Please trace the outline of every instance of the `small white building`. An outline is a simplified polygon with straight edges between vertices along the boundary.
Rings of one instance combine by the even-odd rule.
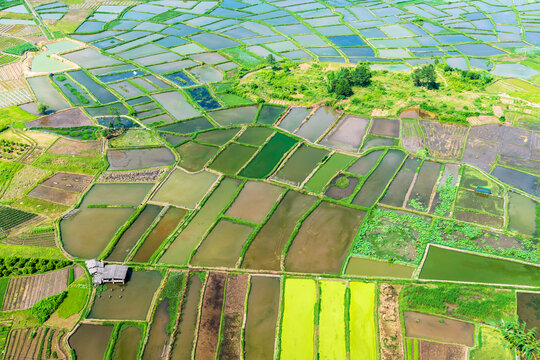
[[[85,262],[90,274],[91,274],[93,283],[95,285],[100,285],[106,283],[125,283],[127,275],[129,268],[128,266],[113,264],[108,265],[104,265],[103,261],[99,261],[95,259],[92,259]]]

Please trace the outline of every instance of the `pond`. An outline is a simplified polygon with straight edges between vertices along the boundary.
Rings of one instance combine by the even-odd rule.
[[[172,152],[166,147],[160,148],[135,149],[125,150],[109,150],[107,153],[107,159],[109,163],[108,170],[129,170],[163,166],[172,165],[176,160]]]
[[[339,115],[339,112],[330,107],[322,107],[317,109],[313,115],[303,124],[300,127],[295,133],[297,135],[303,137],[309,141],[314,142],[322,136]]]
[[[52,55],[57,53],[63,51],[74,49],[80,46],[80,45],[70,41],[60,41],[60,42],[49,44],[45,46],[47,50],[40,53],[35,56],[32,61],[31,70],[32,72],[41,73],[52,73],[66,70],[72,68],[72,66],[54,58]]]
[[[536,222],[537,220],[536,210],[538,203],[531,199],[523,195],[513,192],[509,192],[509,229],[520,233],[532,236],[537,236],[537,231],[538,231]]]
[[[138,351],[140,346],[141,334],[141,329],[137,326],[127,326],[122,329],[120,335],[119,335],[115,345],[112,357],[114,359],[137,360]]]
[[[41,76],[37,77],[28,78],[27,80],[32,90],[35,95],[38,102],[44,104],[48,105],[49,111],[54,112],[65,109],[69,108],[70,104],[61,96],[53,85],[49,81],[48,76]]]
[[[387,262],[356,257],[351,257],[345,270],[345,274],[349,276],[376,277],[406,279],[411,279],[416,267],[395,263],[391,263]]]
[[[293,133],[309,114],[311,113],[312,109],[310,108],[296,107],[292,107],[285,117],[281,120],[278,126],[279,127],[292,133]]]
[[[160,271],[133,271],[130,276],[126,284],[107,284],[106,289],[96,296],[94,303],[88,317],[95,319],[114,319],[137,320],[145,320],[153,298],[160,284],[162,277]]]
[[[369,122],[368,118],[353,116],[349,115],[345,115],[320,143],[322,145],[345,151],[356,152],[360,145],[364,136],[366,128]]]
[[[249,124],[253,123],[258,110],[258,106],[254,105],[252,106],[248,106],[210,112],[210,116],[216,120],[220,125],[224,126],[244,124]]]
[[[478,283],[530,286],[540,287],[540,267],[514,261],[498,259],[449,249],[431,245],[418,278],[425,280],[436,280],[459,281]]]
[[[112,325],[103,325],[81,324],[72,335],[68,339],[69,346],[74,350],[77,359],[84,360],[102,359],[104,357],[114,326]]]

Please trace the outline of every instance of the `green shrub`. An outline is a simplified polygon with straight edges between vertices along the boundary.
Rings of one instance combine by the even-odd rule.
[[[48,320],[49,318],[60,305],[63,301],[67,295],[67,291],[62,292],[62,293],[45,298],[38,301],[30,310],[30,312],[38,321],[41,324]]]

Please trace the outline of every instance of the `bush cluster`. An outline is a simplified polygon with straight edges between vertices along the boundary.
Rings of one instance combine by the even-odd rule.
[[[48,320],[51,315],[56,311],[67,295],[67,291],[62,292],[62,293],[45,298],[40,300],[30,309],[30,313],[37,318],[38,322],[41,324]]]
[[[3,277],[36,274],[59,269],[67,266],[71,264],[71,262],[67,260],[38,259],[36,258],[23,258],[10,256],[5,258],[0,258],[0,276]]]
[[[366,87],[370,85],[372,75],[368,63],[360,63],[352,70],[349,68],[342,68],[336,71],[329,72],[327,76],[327,87],[329,93],[334,93],[339,98],[347,98],[353,94],[352,87],[355,86]]]

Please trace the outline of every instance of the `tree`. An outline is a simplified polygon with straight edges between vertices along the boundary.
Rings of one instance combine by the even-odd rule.
[[[40,114],[45,115],[50,106],[47,105],[42,103],[38,103],[37,108],[37,110]]]
[[[266,56],[266,62],[273,66],[274,64],[275,66],[276,60],[273,54],[272,55],[271,53]]]
[[[528,330],[524,321],[520,323],[517,319],[512,321],[504,322],[501,330],[504,339],[508,342],[511,347],[517,351],[520,358],[521,359],[535,360],[540,358],[540,343],[536,338],[536,328]]]
[[[346,98],[352,95],[353,95],[353,93],[350,82],[345,78],[341,78],[337,80],[335,87],[335,92],[338,98]]]
[[[354,70],[351,74],[352,80],[353,85],[357,86],[366,87],[370,85],[371,83],[371,78],[372,76],[370,68],[368,63],[361,63],[356,66]]]
[[[438,84],[436,80],[435,66],[433,64],[429,64],[423,66],[419,68],[415,68],[412,73],[411,77],[415,86],[424,87],[430,90],[436,89],[438,88]]]

